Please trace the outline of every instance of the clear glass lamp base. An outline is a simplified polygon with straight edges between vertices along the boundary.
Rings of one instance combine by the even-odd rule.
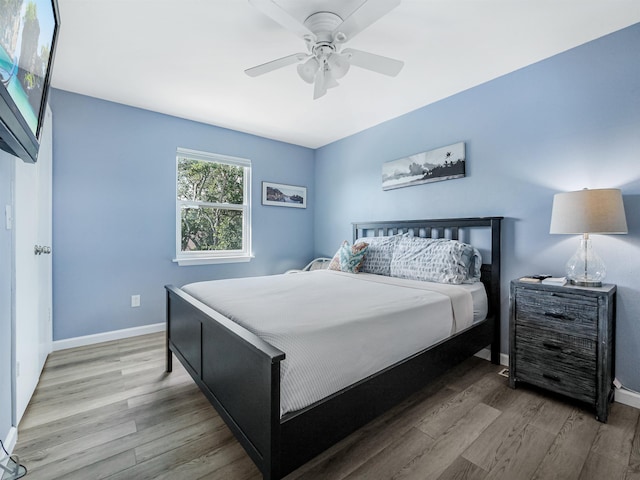
[[[592,287],[600,287],[606,274],[606,269],[602,260],[595,252],[592,247],[588,234],[585,234],[576,253],[570,258],[566,265],[567,278],[572,285]]]

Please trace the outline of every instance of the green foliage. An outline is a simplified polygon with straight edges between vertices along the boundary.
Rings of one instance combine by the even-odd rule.
[[[25,12],[24,18],[25,20],[25,24],[32,22],[38,22],[37,13],[37,5],[33,2],[29,2],[26,7]]]
[[[220,163],[181,158],[178,163],[178,200],[194,203],[183,207],[181,213],[181,251],[242,250],[243,222],[243,214],[241,210],[225,208],[225,205],[243,205],[243,186],[244,168]]]
[[[181,213],[181,245],[182,251],[234,250],[242,250],[242,211],[226,210],[218,208],[200,207],[192,208],[184,207]]]
[[[35,87],[35,77],[33,73],[30,72],[25,74],[24,79],[27,89],[31,89]]]
[[[223,204],[232,204],[241,205],[243,201],[243,168],[236,166],[219,163],[186,159],[180,159],[178,166],[178,198],[181,200]]]
[[[0,0],[0,12],[3,12],[0,16],[0,43],[7,52],[10,57],[13,56],[16,46],[18,22],[16,20],[19,18],[22,5],[22,0]]]
[[[41,45],[40,51],[39,62],[38,73],[39,71],[40,76],[44,78],[46,74],[46,68],[47,68],[50,56],[50,49],[48,45]]]

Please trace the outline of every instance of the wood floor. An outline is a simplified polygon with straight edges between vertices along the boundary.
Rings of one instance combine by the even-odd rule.
[[[567,479],[640,480],[640,410],[613,403],[608,425],[597,422],[590,410],[528,388],[509,389],[506,378],[498,375],[499,367],[473,357],[431,385],[286,477],[290,480],[379,479],[468,479],[472,480]],[[136,479],[260,479],[259,472],[177,360],[172,374],[164,374],[164,334],[155,334],[57,352],[49,357],[39,385],[21,423],[15,452],[28,470],[27,479]]]

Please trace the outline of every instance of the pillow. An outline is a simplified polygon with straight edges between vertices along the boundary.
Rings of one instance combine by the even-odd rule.
[[[476,248],[466,244],[462,244],[469,248],[463,249],[462,259],[463,263],[468,267],[467,279],[464,283],[473,283],[481,281],[481,275],[482,257],[480,253]]]
[[[395,247],[401,236],[400,234],[393,236],[369,237],[364,237],[358,240],[355,245],[362,243],[368,243],[368,249],[361,268],[361,272],[387,276],[391,276],[391,264]]]
[[[391,276],[401,278],[450,284],[474,283],[479,280],[481,260],[480,254],[473,246],[454,240],[411,237],[402,237],[398,242],[391,265]]]
[[[351,273],[358,273],[359,269],[361,266],[368,248],[368,244],[364,242],[359,243],[352,246],[345,240],[332,259],[328,269]]]

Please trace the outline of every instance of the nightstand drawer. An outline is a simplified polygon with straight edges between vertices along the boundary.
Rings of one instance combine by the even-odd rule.
[[[577,398],[590,402],[595,399],[596,383],[595,373],[596,367],[596,341],[559,333],[553,331],[533,328],[526,326],[517,326],[518,341],[515,350],[516,378],[563,394],[569,394]]]
[[[570,369],[591,371],[595,367],[597,346],[595,339],[590,339],[569,335],[552,330],[531,327],[526,325],[516,325],[518,340],[516,352],[526,352],[527,356],[561,363]]]
[[[557,331],[594,338],[597,336],[598,307],[598,300],[592,297],[579,295],[574,292],[567,294],[546,291],[517,288],[515,292],[515,303],[517,307],[515,314],[517,324],[528,325],[538,328],[551,328]]]
[[[595,402],[596,394],[595,361],[588,371],[581,369],[577,370],[566,364],[557,360],[538,358],[532,358],[523,353],[516,351],[517,370],[516,375],[516,380],[527,382],[540,387],[584,401],[591,403]]]

